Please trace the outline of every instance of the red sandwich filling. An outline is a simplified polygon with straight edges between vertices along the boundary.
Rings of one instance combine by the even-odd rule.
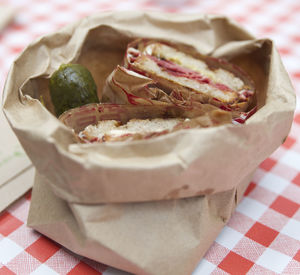
[[[158,57],[147,54],[146,56],[151,59],[161,68],[165,71],[174,76],[179,77],[183,77],[188,79],[192,79],[202,84],[207,84],[224,92],[230,92],[238,94],[239,98],[238,102],[247,101],[254,93],[254,91],[246,89],[239,91],[235,91],[226,85],[218,82],[214,82],[207,77],[202,75],[198,72],[185,67],[183,67],[171,61],[163,59],[158,58]],[[256,112],[257,108],[255,107],[250,110],[251,111],[245,112],[241,112],[239,117],[233,119],[233,121],[239,124],[243,124],[246,120]],[[129,59],[130,63],[134,63],[141,55],[140,53],[136,52],[130,52]],[[232,107],[231,109],[230,106],[226,106],[222,104],[218,108],[228,111],[232,111]],[[128,69],[135,71],[140,74],[147,76],[145,73],[133,68],[129,64]],[[215,98],[213,99],[220,102],[221,101]],[[132,105],[137,103],[131,102]]]
[[[172,62],[172,61],[160,59],[154,56],[148,55],[146,56],[150,58],[154,61],[155,61],[158,66],[162,68],[170,74],[171,74],[177,77],[184,77],[186,78],[195,80],[202,84],[208,84],[216,88],[225,92],[229,91],[232,92],[234,91],[227,86],[227,85],[220,83],[214,83],[208,78],[200,74],[200,73],[187,68],[185,68],[177,64]]]

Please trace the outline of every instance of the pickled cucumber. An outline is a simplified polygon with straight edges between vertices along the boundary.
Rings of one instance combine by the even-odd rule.
[[[88,69],[83,66],[79,64],[62,64],[57,71],[55,71],[51,77],[49,86],[51,99],[55,109],[55,112],[57,116],[61,115],[64,111],[90,103],[100,103],[97,94],[97,88],[94,80],[91,74]]]

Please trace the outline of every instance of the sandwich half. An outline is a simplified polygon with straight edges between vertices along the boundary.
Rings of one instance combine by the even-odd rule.
[[[233,118],[239,118],[241,115],[245,117],[245,113],[251,111],[252,114],[255,106],[255,90],[253,82],[242,69],[224,60],[202,55],[193,51],[180,48],[176,45],[168,44],[164,42],[144,39],[138,39],[129,44],[125,54],[124,65],[116,68],[108,78],[106,87],[104,89],[104,97],[107,97],[108,101],[123,104],[149,104],[191,106],[202,108],[205,105],[215,106],[219,108],[233,113]]]
[[[188,109],[177,106],[141,105],[136,106],[127,104],[88,104],[78,108],[71,109],[63,113],[59,118],[65,125],[73,129],[77,141],[84,143],[99,143],[121,141],[127,141],[147,139],[163,135],[183,129],[200,128],[205,128],[215,126],[219,126],[231,122],[231,113],[215,108],[214,110],[208,111],[197,108],[192,108]]]

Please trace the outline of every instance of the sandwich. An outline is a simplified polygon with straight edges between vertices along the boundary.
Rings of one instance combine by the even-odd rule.
[[[109,77],[104,92],[104,97],[113,102],[127,104],[149,104],[170,105],[174,104],[184,106],[197,106],[210,105],[215,106],[226,111],[232,112],[234,119],[243,116],[255,107],[255,91],[253,82],[242,69],[222,59],[217,59],[212,57],[204,56],[198,53],[185,52],[179,49],[178,46],[159,41],[139,39],[129,44],[125,54],[124,65],[116,68]]]
[[[67,125],[75,130],[77,141],[84,143],[126,141],[147,139],[184,129],[212,127],[228,123],[244,123],[255,111],[255,92],[253,82],[241,69],[223,60],[214,58],[183,50],[177,46],[158,41],[139,39],[129,44],[125,53],[123,65],[118,65],[108,78],[103,91],[102,103],[89,104],[66,112],[59,118]]]
[[[74,130],[77,141],[81,143],[99,143],[121,141],[128,141],[146,139],[156,137],[180,130],[184,129],[199,128],[204,128],[221,125],[226,123],[230,123],[232,118],[229,112],[217,109],[208,112],[198,108],[183,108],[179,106],[139,105],[136,106],[127,104],[99,104],[95,103],[85,105],[79,108],[70,109],[62,114],[59,118],[64,124]]]

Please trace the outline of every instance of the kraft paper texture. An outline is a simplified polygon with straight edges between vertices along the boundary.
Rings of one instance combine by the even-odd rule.
[[[91,16],[35,41],[20,55],[11,68],[5,87],[3,109],[10,124],[37,170],[32,202],[28,224],[32,227],[77,253],[136,274],[166,274],[183,275],[190,274],[229,218],[258,165],[282,144],[289,132],[295,107],[295,94],[273,42],[268,39],[257,39],[228,18],[214,15],[166,14],[135,12],[108,12]],[[122,63],[127,44],[138,37],[167,40],[173,43],[185,43],[202,54],[224,58],[246,71],[255,83],[256,91],[257,112],[242,125],[228,124],[210,128],[182,130],[147,140],[98,144],[79,144],[75,142],[73,132],[54,116],[48,88],[49,77],[63,63],[81,63],[91,71],[97,85],[100,99],[107,78],[116,67]]]
[[[229,219],[252,177],[253,173],[244,178],[236,188],[216,194],[184,199],[136,203],[109,204],[89,205],[69,203],[54,195],[47,182],[43,176],[37,174],[33,190],[31,205],[28,221],[28,225],[76,253],[108,265],[139,275],[187,275],[192,273],[198,263]]]
[[[88,203],[143,201],[188,197],[225,191],[234,188],[239,181],[277,148],[283,142],[289,131],[295,106],[295,96],[287,74],[283,67],[273,42],[267,39],[257,40],[230,20],[219,16],[189,15],[170,15],[127,12],[123,13],[103,13],[84,19],[57,32],[41,38],[31,44],[15,62],[10,71],[4,91],[4,111],[12,127],[37,170],[48,179],[53,190],[60,197],[71,202]],[[243,125],[227,125],[203,129],[183,130],[153,139],[134,142],[127,142],[99,144],[76,144],[71,130],[58,121],[40,102],[41,96],[48,110],[53,110],[50,99],[48,85],[50,75],[63,63],[75,62],[84,64],[91,72],[96,81],[100,97],[107,77],[117,65],[121,63],[127,45],[134,37],[144,37],[162,39],[167,37],[172,42],[187,43],[201,53],[224,58],[238,65],[247,72],[254,81],[256,86],[258,111]]]

